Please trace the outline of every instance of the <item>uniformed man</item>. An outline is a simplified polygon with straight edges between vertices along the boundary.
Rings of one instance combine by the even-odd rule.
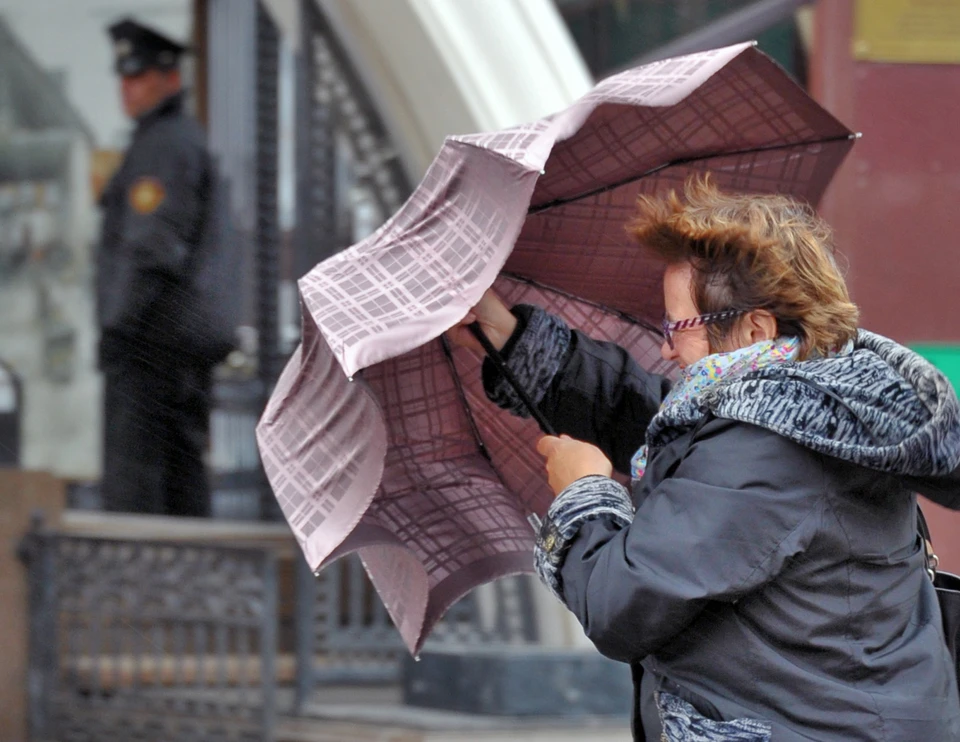
[[[98,263],[98,307],[101,330],[100,360],[105,379],[104,459],[102,493],[105,510],[198,516],[210,514],[210,494],[204,458],[208,437],[212,366],[225,354],[222,349],[210,350],[197,326],[205,325],[197,296],[203,290],[197,278],[202,255],[216,239],[211,206],[216,199],[216,172],[201,127],[184,113],[184,99],[179,64],[186,47],[130,19],[109,26],[124,111],[137,125],[124,160],[102,195],[103,231]]]

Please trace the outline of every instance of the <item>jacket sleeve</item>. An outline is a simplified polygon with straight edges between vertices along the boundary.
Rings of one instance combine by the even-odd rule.
[[[134,328],[165,286],[183,281],[188,267],[188,261],[201,229],[206,210],[207,171],[205,152],[192,143],[173,140],[164,145],[164,141],[154,138],[131,150],[128,165],[129,169],[126,207],[119,234],[120,252],[131,257],[132,266],[129,289],[124,292],[124,304],[119,308],[118,325]]]
[[[622,348],[613,343],[596,341],[579,332],[573,331],[570,351],[543,398],[541,408],[558,430],[576,439],[593,443],[603,450],[618,472],[629,474],[631,457],[644,443],[646,430],[672,383],[666,378],[646,371]]]
[[[599,446],[620,472],[629,473],[631,457],[643,443],[646,429],[670,388],[670,382],[664,377],[647,372],[637,364],[626,350],[612,343],[595,341],[582,333],[570,330],[562,320],[535,307],[520,304],[512,310],[518,318],[518,328],[503,349],[503,354],[511,371],[556,431]],[[523,417],[530,417],[523,405],[492,363],[485,361],[483,371],[484,385],[489,398],[497,404]]]
[[[663,480],[644,500],[631,519],[629,494],[618,482],[602,477],[588,477],[571,484],[553,503],[542,526],[535,553],[536,568],[542,580],[579,619],[587,635],[604,655],[623,661],[638,661],[679,635],[712,601],[734,602],[777,576],[793,556],[803,551],[817,530],[824,489],[823,469],[818,456],[764,429],[717,419],[705,426],[670,478]]]

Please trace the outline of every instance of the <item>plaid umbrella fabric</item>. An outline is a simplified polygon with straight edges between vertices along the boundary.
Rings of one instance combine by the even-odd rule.
[[[415,192],[397,214],[368,238],[320,264],[299,282],[304,320],[302,344],[284,371],[257,429],[261,453],[273,489],[310,565],[317,569],[356,549],[407,646],[415,653],[448,607],[478,584],[532,568],[533,534],[526,515],[544,512],[551,498],[534,445],[539,435],[535,423],[515,418],[489,405],[479,384],[479,359],[466,349],[448,347],[442,338],[492,284],[507,301],[542,305],[594,337],[616,341],[654,372],[671,373],[660,359],[656,323],[662,313],[661,268],[647,260],[623,232],[638,195],[680,186],[691,173],[710,172],[722,188],[752,192],[783,192],[816,203],[853,142],[853,134],[805,94],[783,70],[748,43],[651,64],[611,77],[563,112],[510,130],[449,138]]]

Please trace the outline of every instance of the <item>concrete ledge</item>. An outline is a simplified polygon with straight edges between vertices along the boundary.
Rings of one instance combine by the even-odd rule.
[[[156,541],[270,549],[281,558],[297,556],[300,552],[289,526],[285,523],[222,520],[205,518],[190,518],[159,515],[133,514],[77,510],[65,510],[57,525],[57,531],[65,535],[98,538],[118,538],[126,540]]]
[[[591,650],[514,646],[430,646],[423,651],[418,662],[407,656],[400,672],[404,705],[479,715],[522,717],[628,717],[632,706],[632,682],[628,666],[610,660]]]

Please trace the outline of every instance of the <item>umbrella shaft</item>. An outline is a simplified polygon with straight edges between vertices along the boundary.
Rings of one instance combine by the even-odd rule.
[[[549,435],[556,435],[555,430],[538,409],[536,405],[519,383],[500,353],[493,345],[480,326],[478,322],[469,323],[468,328],[480,343],[490,359],[517,394],[532,416],[540,426],[543,431]]]

